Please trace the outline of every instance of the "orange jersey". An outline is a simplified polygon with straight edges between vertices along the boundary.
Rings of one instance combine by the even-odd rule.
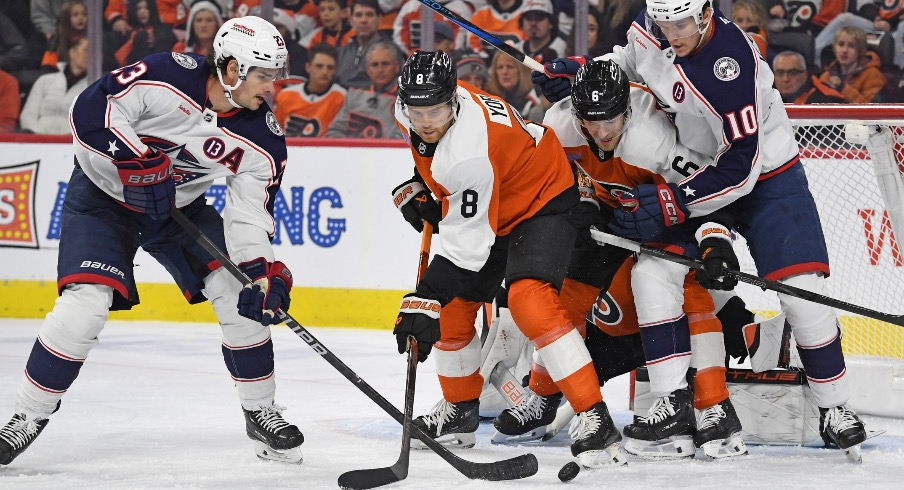
[[[189,10],[181,0],[156,0],[160,19],[162,23],[175,26],[183,24],[187,19]],[[126,4],[125,0],[110,0],[104,12],[105,19],[109,22],[119,16],[128,21]]]
[[[519,27],[519,22],[523,6],[512,12],[501,13],[489,6],[478,9],[470,19],[472,23],[497,38],[505,42],[516,43],[527,38],[526,33]],[[482,40],[474,34],[468,34],[468,42],[470,46],[474,51],[481,52],[485,51]]]
[[[344,30],[332,31],[326,31],[324,27],[320,27],[316,29],[307,37],[301,40],[301,44],[309,48],[315,45],[323,43],[329,44],[337,48],[346,45],[356,34],[354,30],[344,26]]]
[[[284,129],[288,137],[324,137],[327,129],[334,119],[341,108],[347,93],[345,89],[334,83],[327,91],[321,94],[308,93],[306,89],[307,84],[296,84],[283,89],[275,98],[275,105],[274,112],[279,122]]]
[[[393,41],[407,52],[411,52],[420,46],[421,7],[421,3],[414,1],[405,4],[399,11],[392,26],[393,32]],[[474,11],[470,4],[462,0],[453,0],[445,3],[444,7],[466,19],[470,18]],[[457,24],[449,23],[453,30],[456,48],[463,47],[465,38],[464,33]],[[448,22],[446,18],[435,12],[433,16],[435,22]]]
[[[509,234],[515,226],[532,216],[551,200],[574,185],[574,176],[555,133],[543,125],[524,121],[516,111],[499,97],[490,95],[460,81],[456,95],[459,106],[458,117],[437,144],[425,144],[413,131],[400,102],[396,103],[395,117],[402,132],[410,141],[417,170],[435,196],[442,201],[443,218],[439,229],[441,246],[438,253],[459,267],[471,271],[478,271],[486,261],[496,237]]]
[[[700,167],[711,163],[712,159],[687,148],[677,140],[675,127],[664,112],[658,109],[656,98],[644,86],[631,83],[630,100],[631,113],[620,141],[613,151],[606,153],[576,127],[570,98],[563,99],[551,107],[545,114],[544,123],[556,132],[570,160],[580,172],[587,176],[598,198],[613,208],[619,205],[617,198],[621,193],[641,184],[651,183],[678,182]]]

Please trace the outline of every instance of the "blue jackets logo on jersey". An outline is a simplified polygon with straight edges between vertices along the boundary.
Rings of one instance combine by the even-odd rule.
[[[714,74],[716,78],[722,81],[730,81],[736,79],[740,73],[740,65],[736,60],[730,57],[722,57],[717,60],[714,65]]]
[[[165,153],[169,156],[173,164],[174,175],[173,177],[177,186],[194,180],[206,174],[206,169],[198,161],[191,152],[185,149],[185,145],[178,145],[162,138],[151,136],[139,135],[143,143],[150,147],[156,148]]]
[[[180,53],[173,52],[172,55],[173,59],[181,66],[187,69],[192,69],[197,68],[198,65],[196,60],[184,54]]]

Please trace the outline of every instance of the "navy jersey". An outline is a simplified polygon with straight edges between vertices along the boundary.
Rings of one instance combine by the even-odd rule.
[[[665,110],[673,113],[680,141],[690,149],[713,157],[714,164],[700,168],[679,183],[680,194],[693,216],[706,215],[750,193],[761,174],[767,174],[797,159],[798,151],[791,125],[779,94],[773,87],[773,74],[750,37],[716,10],[713,15],[711,38],[693,54],[685,58],[677,57],[667,41],[660,42],[645,30],[645,9],[628,30],[628,44],[603,57],[617,62],[626,72],[631,80],[646,84],[659,100]]]
[[[274,233],[273,202],[281,180],[287,155],[284,135],[273,113],[265,103],[257,110],[239,109],[219,114],[208,107],[207,87],[209,68],[204,57],[193,54],[159,53],[147,57],[139,62],[110,72],[88,87],[74,102],[70,112],[76,160],[92,182],[113,198],[122,201],[122,184],[112,161],[133,158],[144,155],[150,146],[166,152],[173,162],[177,192],[176,205],[182,207],[204,194],[217,178],[225,178],[227,186],[227,202],[224,214],[227,245],[232,260],[241,262],[260,257],[274,261],[270,240]]]

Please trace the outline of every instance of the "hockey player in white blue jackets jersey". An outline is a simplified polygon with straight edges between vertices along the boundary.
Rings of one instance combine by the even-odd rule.
[[[613,232],[648,242],[671,225],[724,208],[735,220],[734,227],[746,238],[760,275],[821,294],[829,271],[828,256],[820,221],[799,157],[792,129],[779,93],[772,88],[773,74],[748,35],[712,7],[709,0],[647,0],[647,6],[628,30],[628,43],[603,56],[618,63],[633,81],[645,83],[658,98],[664,110],[672,114],[682,143],[694,150],[713,156],[714,163],[691,171],[681,182],[664,186],[642,185],[635,188],[622,200],[629,208],[617,211]],[[793,330],[810,387],[821,412],[821,432],[826,443],[842,447],[853,460],[859,460],[859,445],[866,437],[864,425],[848,406],[849,390],[837,321],[833,309],[780,294],[781,305]],[[563,76],[563,68],[575,61],[559,59],[546,65],[547,76]],[[721,276],[723,260],[714,254],[710,261],[703,255],[708,275]],[[732,288],[737,281],[730,278],[721,285]],[[722,254],[733,254],[729,246],[720,248]]]
[[[44,322],[27,363],[16,399],[16,414],[0,431],[0,464],[8,464],[34,441],[74,380],[112,310],[129,309],[138,302],[132,263],[139,246],[165,266],[190,304],[210,300],[222,328],[224,361],[236,385],[245,418],[246,430],[261,458],[301,463],[302,432],[282,418],[283,407],[276,405],[273,353],[269,324],[278,322],[276,310],[288,311],[292,277],[287,267],[275,259],[270,241],[274,233],[273,202],[279,187],[287,157],[284,135],[264,98],[273,92],[273,82],[287,71],[287,52],[282,38],[271,24],[254,16],[225,21],[217,34],[212,58],[192,54],[159,53],[105,75],[79,95],[70,112],[76,158],[63,212],[58,267],[59,298]],[[237,262],[255,283],[244,288],[168,215],[174,205]],[[223,218],[206,202],[205,192],[217,178],[226,178],[227,200]]]

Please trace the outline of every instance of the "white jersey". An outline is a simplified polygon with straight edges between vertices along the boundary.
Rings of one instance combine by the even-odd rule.
[[[572,102],[570,98],[563,99],[547,110],[543,123],[555,131],[569,159],[579,170],[593,181],[597,197],[612,206],[618,206],[617,197],[624,191],[645,183],[680,182],[701,167],[713,163],[711,158],[688,148],[678,141],[675,127],[667,116],[658,106],[656,99],[645,87],[631,83],[630,102],[631,113],[620,141],[613,151],[605,152],[591,139],[587,138],[576,126],[572,112]]]
[[[227,185],[227,197],[224,217],[227,245],[231,259],[241,262],[260,257],[272,262],[274,258],[270,240],[275,231],[273,207],[287,157],[285,139],[275,116],[265,103],[258,110],[238,109],[219,115],[207,106],[208,64],[203,56],[178,53],[160,53],[152,55],[137,63],[110,72],[82,92],[73,104],[70,113],[76,161],[91,181],[114,199],[123,202],[123,187],[113,161],[144,156],[150,146],[168,153],[173,164],[176,187],[176,205],[182,207],[201,197],[217,178],[224,177]]]
[[[646,84],[665,109],[673,113],[681,142],[696,151],[713,156],[715,164],[703,167],[679,183],[680,194],[693,217],[709,214],[750,193],[760,175],[776,172],[798,160],[798,151],[792,128],[779,93],[773,87],[773,74],[748,35],[717,11],[713,14],[711,39],[690,57],[678,58],[667,42],[659,42],[644,29],[645,9],[628,30],[628,44],[602,57],[614,61],[625,70],[631,80]]]

